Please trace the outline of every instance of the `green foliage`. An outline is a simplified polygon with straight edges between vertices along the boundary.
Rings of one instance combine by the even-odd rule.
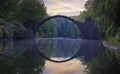
[[[42,0],[21,0],[19,3],[19,7],[17,13],[16,12],[16,17],[20,17],[15,19],[18,21],[23,22],[24,22],[29,19],[32,19],[39,20],[43,19],[46,14],[46,9],[44,4]]]
[[[120,51],[119,50],[113,51],[115,50],[106,49],[105,50],[102,54],[97,57],[92,61],[88,63],[88,66],[87,66],[90,71],[90,74],[116,74],[120,73],[120,67],[119,69],[120,65],[120,64],[119,60],[120,62],[119,56],[120,58]]]
[[[8,32],[8,26],[6,25],[0,24],[0,38],[7,37],[8,35],[9,30]]]
[[[95,21],[97,26],[98,26],[99,30],[100,36],[101,39],[105,39],[107,40],[109,44],[113,45],[120,46],[120,23],[119,18],[120,0],[88,0],[85,5],[86,10],[80,13],[82,14],[80,15],[78,20],[83,22],[86,17],[90,17]],[[90,70],[90,74],[119,74],[120,72],[120,52],[119,50],[115,50],[105,49],[105,50],[102,54],[97,57],[92,61],[87,63],[88,65],[88,69]]]
[[[46,16],[46,9],[44,4],[42,0],[0,0],[0,17],[7,21],[12,21],[23,22],[29,19],[34,19],[39,20],[43,18],[44,16],[45,14]]]
[[[3,35],[3,32],[1,28],[0,30],[0,37],[4,36]]]
[[[25,37],[26,33],[27,30],[25,29],[23,25],[17,22],[11,22],[10,24],[10,22],[6,24],[1,24],[0,29],[0,34],[1,36],[0,37],[5,38],[11,37],[12,38],[21,38]]]
[[[57,31],[56,24],[55,20],[50,20],[46,22],[40,27],[38,32],[40,37],[56,37],[57,35]]]
[[[42,0],[0,0],[0,23],[2,23],[6,22],[8,24],[0,24],[0,26],[5,27],[1,29],[0,30],[0,37],[4,37],[2,38],[9,37],[16,37],[14,38],[24,37],[26,33],[26,29],[23,27],[22,23],[23,23],[27,20],[31,19],[35,20],[39,20],[39,21],[44,18],[44,17],[46,14],[46,9],[44,4]]]
[[[27,58],[23,55],[20,56],[12,58],[8,57],[10,58],[1,59],[0,62],[0,74],[18,74],[16,73],[23,74],[37,74],[42,73],[43,67],[45,63],[43,59],[42,58],[38,58],[30,59]],[[36,72],[35,70],[36,68]]]
[[[9,35],[10,33],[12,37],[17,38],[24,38],[27,32],[27,31],[22,24],[21,24],[17,22],[12,22],[11,24],[10,22],[9,31],[10,32]]]
[[[37,36],[42,37],[71,37],[75,38],[80,37],[80,31],[76,25],[72,22],[69,20],[62,18],[55,18],[57,19],[53,19],[46,22],[42,25],[41,25],[37,34]]]
[[[81,11],[81,15],[77,17],[81,18],[78,20],[83,21],[85,21],[83,20],[87,17],[91,17],[95,20],[97,27],[98,25],[100,36],[100,38],[105,39],[108,37],[115,37],[118,32],[116,31],[118,30],[120,26],[119,17],[118,18],[119,14],[120,5],[119,3],[120,1],[118,0],[88,0],[85,5],[86,10],[82,12]]]
[[[89,17],[88,12],[87,11],[83,11],[79,13],[81,14],[78,16],[73,16],[74,19],[81,22],[85,22],[85,18],[88,17]]]
[[[17,6],[20,0],[0,0],[0,18],[1,18],[8,21],[13,20],[15,16],[17,8],[19,7]]]

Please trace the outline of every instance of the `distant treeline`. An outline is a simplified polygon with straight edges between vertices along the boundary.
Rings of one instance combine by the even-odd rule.
[[[81,34],[79,29],[78,28],[76,24],[71,21],[64,18],[57,18],[49,20],[46,22],[40,27],[36,36],[43,37],[65,37],[76,38],[80,37],[80,33]]]

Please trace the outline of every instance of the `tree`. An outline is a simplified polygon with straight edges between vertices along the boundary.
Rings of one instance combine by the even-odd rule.
[[[46,8],[42,0],[0,0],[0,21],[1,19],[3,20],[9,24],[9,29],[11,30],[10,33],[12,34],[9,34],[13,36],[11,37],[23,37],[25,33],[25,29],[22,24],[26,21],[29,20],[34,20],[39,21],[43,19],[46,14]],[[8,31],[8,28],[4,28],[7,29]],[[0,22],[1,24],[1,20]]]
[[[16,13],[16,11],[18,8],[18,4],[20,0],[0,0],[0,18],[5,19],[3,20],[9,21],[13,20]]]
[[[17,21],[24,22],[27,20],[34,19],[35,20],[39,20],[43,19],[46,14],[46,8],[42,0],[21,0],[20,4],[19,2],[19,7],[18,12],[16,16],[16,17],[20,17],[16,19]]]
[[[118,17],[119,15],[120,4],[119,3],[120,1],[119,0],[113,1],[115,0],[88,0],[85,5],[85,7],[87,10],[83,12],[82,13],[80,16],[83,19],[87,17],[92,17],[96,23],[97,27],[98,26],[100,34],[100,37],[104,39],[108,37],[114,37],[116,35],[119,28],[120,27],[119,24],[120,23],[118,19],[120,18]]]
[[[10,21],[16,21],[22,23],[27,20],[30,19],[34,19],[39,20],[43,19],[43,18],[46,14],[46,8],[42,0],[0,0],[0,18],[4,19],[4,20],[12,22]]]

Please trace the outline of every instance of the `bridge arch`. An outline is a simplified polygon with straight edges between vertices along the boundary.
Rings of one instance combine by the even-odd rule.
[[[35,23],[31,21],[29,21],[23,24],[27,24],[29,25],[25,27],[28,28],[28,36],[26,37],[29,37],[33,39],[35,36],[36,32],[37,32],[39,27],[45,23],[47,21],[51,19],[60,17],[61,18],[65,18],[71,21],[77,25],[81,32],[83,37],[87,39],[98,39],[98,34],[97,36],[98,32],[97,27],[95,26],[93,21],[91,19],[87,19],[89,20],[84,22],[85,23],[82,23],[71,18],[66,16],[61,15],[57,15],[53,16],[46,18],[43,20],[37,23]],[[74,55],[69,58],[65,60],[61,61],[59,61],[53,60],[49,58],[43,54],[41,53],[43,52],[39,52],[40,55],[45,59],[53,62],[60,63],[68,61],[74,58],[77,53],[73,54]],[[31,28],[30,26],[31,23]],[[29,32],[30,31],[32,32]]]
[[[85,31],[83,29],[84,26],[83,23],[80,22],[73,19],[73,18],[62,15],[54,15],[56,16],[51,16],[44,19],[38,22],[34,20],[27,20],[27,21],[23,23],[23,26],[28,30],[27,33],[26,38],[33,39],[34,39],[36,33],[41,25],[42,25],[46,22],[51,19],[60,17],[61,18],[65,18],[69,20],[75,24],[75,26],[76,24],[78,28],[81,32],[82,35],[83,32],[81,31]]]
[[[65,18],[71,21],[76,24],[78,28],[81,32],[81,38],[84,39],[99,39],[99,32],[97,26],[97,24],[96,26],[94,20],[90,17],[86,18],[84,22],[84,23],[74,20],[73,18],[61,15],[54,15],[56,16],[51,16],[42,20],[38,22],[39,21],[34,20],[30,19],[32,20],[28,20],[23,23],[23,25],[27,30],[25,37],[25,38],[29,39],[27,38],[32,39],[34,39],[35,35],[38,30],[39,27],[47,21],[54,18],[60,17]]]
[[[45,19],[39,22],[36,27],[36,33],[38,29],[38,28],[46,22],[51,19],[58,18],[65,18],[71,21],[75,24],[77,25],[77,21],[76,21],[73,19],[69,17],[61,15],[54,15],[56,16],[52,16]],[[43,53],[39,51],[39,54],[45,59],[49,61],[57,63],[61,63],[66,62],[72,60],[75,56],[77,52],[76,51],[73,55],[72,54],[70,58],[63,60],[59,61],[55,60],[53,60],[44,55]]]
[[[78,22],[71,18],[63,15],[54,15],[56,16],[52,16],[45,19],[41,21],[37,24],[36,29],[38,30],[39,27],[46,22],[51,19],[58,18],[65,18],[71,21],[77,25],[78,25]],[[81,24],[82,26],[82,23]]]

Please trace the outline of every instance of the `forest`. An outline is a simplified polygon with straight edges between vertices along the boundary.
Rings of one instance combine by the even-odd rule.
[[[23,24],[26,20],[30,20],[32,19],[38,21],[42,20],[46,15],[46,8],[43,1],[41,0],[0,0],[0,37],[3,38],[14,38],[18,37],[20,38],[25,36],[27,30],[23,25]]]
[[[25,21],[30,20],[34,20],[38,22],[39,22],[50,15],[47,14],[47,11],[44,3],[43,0],[0,0],[0,39],[5,38],[24,38],[26,34],[27,30],[23,25]],[[85,4],[85,6],[86,10],[82,11],[81,11],[79,16],[71,16],[76,20],[82,22],[84,22],[86,18],[90,17],[91,18],[95,21],[95,24],[98,28],[99,32],[99,36],[100,40],[104,40],[110,44],[110,45],[114,45],[120,47],[120,23],[119,19],[120,19],[118,16],[120,16],[120,0],[88,0]],[[77,26],[73,23],[65,19],[54,19],[45,23],[41,26],[36,34],[36,36],[41,37],[47,37],[45,38],[52,37],[65,37],[76,38],[80,38],[81,33]],[[120,72],[120,51],[118,50],[112,50],[104,48],[106,49],[105,52],[98,56],[99,57],[94,58],[94,60],[90,62],[86,62],[86,64],[89,66],[87,67],[90,71],[90,74],[118,74],[116,73]],[[7,62],[8,64],[10,63],[8,62]],[[68,24],[70,25],[65,25]],[[23,60],[25,60],[24,58]]]
[[[47,15],[46,8],[44,2],[41,0],[5,0],[0,0],[0,38],[9,38],[7,37],[16,38],[20,38],[25,36],[26,34],[27,29],[23,26],[23,23],[28,20],[33,20],[40,21],[47,17],[49,17],[49,15]],[[85,18],[90,17],[94,20],[99,30],[99,35],[100,39],[106,40],[109,44],[113,44],[117,46],[120,46],[120,27],[119,15],[119,11],[120,7],[119,0],[88,0],[85,4],[85,6],[86,10],[82,11],[81,11],[79,16],[71,16],[75,19],[81,22],[84,22]],[[68,23],[63,23],[66,21],[62,19],[58,21],[57,19],[54,19],[49,21],[45,23],[44,24],[44,25],[39,28],[39,32],[35,33],[38,34],[35,36],[46,37],[69,37],[76,38],[80,37],[80,32],[76,26],[77,25],[72,25],[75,23],[70,23],[70,21],[66,22]],[[63,21],[62,25],[60,25],[59,21]],[[61,27],[65,30],[60,30],[60,28]],[[70,24],[68,25],[63,25],[65,24]],[[71,28],[74,27],[74,29]],[[60,34],[61,31],[61,36]],[[69,28],[66,28],[67,27]]]
[[[91,17],[95,22],[99,30],[99,35],[100,39],[107,41],[109,44],[114,45],[119,47],[120,45],[120,23],[119,19],[120,13],[119,15],[120,11],[120,0],[88,0],[85,5],[86,10],[80,13],[82,14],[78,16],[74,16],[75,19],[79,21],[84,22],[85,18],[87,17]],[[88,66],[89,71],[90,69],[90,74],[119,74],[120,72],[120,67],[119,69],[120,63],[120,58],[117,57],[120,57],[120,51],[118,50],[113,50],[105,48],[105,49],[104,53],[103,53],[97,57],[92,61],[91,62],[87,62]]]
[[[117,46],[120,46],[120,23],[118,15],[119,17],[120,15],[120,6],[119,2],[120,2],[119,0],[88,0],[85,5],[86,10],[81,12],[82,13],[78,16],[74,16],[75,19],[79,21],[84,22],[84,21],[86,17],[90,17],[95,21],[97,26],[99,30],[99,35],[100,39],[101,39],[105,40],[111,44],[113,44]]]
[[[47,17],[49,17],[46,12],[46,8],[44,2],[41,0],[12,0],[8,1],[10,0],[3,1],[5,0],[1,0],[0,3],[0,38],[24,38],[27,32],[27,30],[24,25],[23,25],[25,21],[30,20],[35,20],[36,22],[40,22],[42,20]],[[80,32],[76,26],[75,24],[70,21],[69,20],[60,18],[60,19],[53,19],[46,22],[41,26],[36,34],[36,36],[43,37],[69,37],[76,38],[80,36]],[[59,20],[59,22],[62,21],[64,22],[60,24],[61,23],[57,23],[58,21]],[[70,24],[68,25],[65,24]],[[61,31],[61,35],[60,33]],[[66,22],[67,21],[69,22]]]

